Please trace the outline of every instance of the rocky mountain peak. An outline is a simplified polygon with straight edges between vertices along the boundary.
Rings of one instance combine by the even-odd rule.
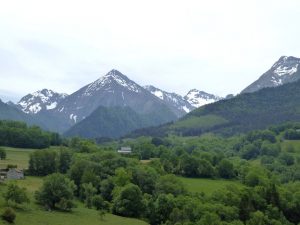
[[[39,113],[42,110],[48,110],[56,108],[57,104],[68,95],[64,94],[58,93],[48,89],[42,89],[27,95],[22,98],[21,99],[17,104],[18,108],[20,108],[23,112],[33,114]]]
[[[299,69],[300,59],[292,56],[283,56],[279,58],[279,60],[274,63],[272,67],[257,80],[250,85],[245,89],[241,92],[244,93],[254,92],[263,88],[270,87],[276,87],[283,84],[292,82],[296,81],[300,78],[300,74]]]
[[[203,91],[201,91],[197,89],[191,89],[184,98],[186,100],[193,106],[197,108],[202,106],[208,104],[215,102],[221,99],[221,98],[215,95],[207,93]]]

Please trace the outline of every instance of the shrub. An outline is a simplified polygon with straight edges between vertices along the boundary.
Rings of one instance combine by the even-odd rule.
[[[12,208],[9,207],[5,208],[5,209],[2,215],[2,219],[10,223],[13,223],[16,217],[16,213],[15,212]]]

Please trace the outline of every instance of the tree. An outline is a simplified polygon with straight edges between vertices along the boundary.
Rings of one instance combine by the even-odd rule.
[[[198,169],[200,165],[199,159],[198,159],[195,157],[191,156],[187,154],[185,154],[181,156],[180,161],[180,166],[181,172],[184,176],[191,177],[197,177],[198,175]]]
[[[158,178],[158,175],[156,171],[152,167],[146,166],[138,166],[134,168],[132,172],[132,177],[133,183],[139,186],[142,191],[142,192],[150,194],[152,194],[155,189],[155,184]]]
[[[97,191],[97,189],[93,187],[92,183],[86,183],[82,184],[83,199],[84,198],[85,200],[85,205],[89,208],[93,207],[92,206],[92,200]]]
[[[38,203],[45,206],[50,209],[59,209],[68,211],[69,210],[74,206],[73,202],[74,194],[76,187],[73,181],[72,181],[62,174],[56,173],[57,174],[53,174],[46,177],[42,187],[36,192],[35,197]]]
[[[9,205],[9,203],[16,204],[20,204],[24,203],[29,202],[29,199],[27,195],[26,190],[25,188],[21,188],[17,185],[13,183],[10,183],[7,188],[7,190],[4,194],[4,198]]]
[[[156,199],[153,204],[151,211],[149,214],[150,224],[164,224],[169,218],[175,206],[175,199],[173,195],[171,194],[160,194]]]
[[[207,177],[205,178],[213,177],[215,174],[215,170],[211,163],[209,161],[202,159],[199,162],[198,172],[198,176],[201,177]]]
[[[92,199],[92,205],[99,211],[103,210],[105,211],[109,210],[109,203],[103,199],[101,195],[95,195]]]
[[[0,160],[2,160],[6,159],[6,151],[2,148],[0,148]]]
[[[157,194],[172,194],[175,196],[177,196],[186,193],[186,191],[185,187],[181,181],[174,175],[164,175],[166,176],[162,176],[158,179],[155,190]]]
[[[225,159],[223,159],[219,164],[217,168],[218,170],[219,176],[222,178],[229,179],[235,177],[234,167],[232,163],[229,161]]]
[[[120,192],[118,196],[113,200],[113,211],[115,214],[127,217],[139,217],[142,213],[144,210],[143,198],[142,193],[138,186],[133,184],[127,184]]]
[[[13,223],[16,217],[16,213],[15,212],[12,208],[8,207],[9,208],[5,208],[4,212],[2,214],[2,219],[10,223]]]
[[[70,166],[72,158],[72,152],[69,150],[65,148],[61,148],[58,155],[58,171],[61,173],[66,173],[68,170]]]
[[[126,185],[126,184],[130,183],[131,179],[132,179],[132,175],[123,168],[117,168],[115,172],[114,181],[116,185],[121,187]]]
[[[101,196],[107,201],[111,201],[112,199],[112,193],[115,187],[115,185],[112,177],[108,177],[110,178],[103,180],[100,184],[100,188]]]
[[[53,173],[57,171],[57,154],[55,151],[51,150],[42,150],[44,151],[39,150],[30,154],[29,165],[29,172],[31,175],[40,176],[45,176],[49,174]]]

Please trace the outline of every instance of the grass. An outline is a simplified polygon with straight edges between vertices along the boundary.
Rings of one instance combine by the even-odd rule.
[[[7,155],[5,160],[0,160],[0,168],[6,168],[8,164],[17,165],[19,169],[27,169],[28,167],[29,156],[31,152],[36,151],[33,149],[24,149],[16,148],[4,147],[0,147],[6,150],[6,155]]]
[[[180,120],[171,126],[171,127],[175,129],[186,128],[200,128],[198,127],[205,128],[209,128],[214,126],[217,125],[223,124],[228,122],[227,120],[219,116],[213,115],[208,115],[199,117],[194,116],[190,116],[189,118],[182,120]]]
[[[286,140],[282,142],[281,143],[281,149],[284,151],[292,153],[292,155],[296,156],[300,156],[300,141],[298,140]],[[292,149],[292,152],[289,151]]]
[[[27,176],[24,180],[10,181],[8,182],[16,182],[21,187],[25,187],[29,195],[31,202],[22,209],[16,210],[17,216],[14,225],[120,225],[118,224],[127,225],[147,225],[147,223],[143,221],[135,219],[121,217],[110,214],[106,214],[102,221],[98,211],[84,207],[82,203],[76,201],[77,207],[70,213],[54,211],[46,211],[34,202],[34,192],[38,190],[42,186],[43,178],[39,177],[33,177]],[[5,169],[8,164],[13,164],[18,166],[18,168],[24,169],[28,168],[29,154],[36,150],[32,149],[23,149],[3,147],[6,151],[7,156],[7,160],[0,160],[0,167]],[[0,214],[5,205],[2,195],[6,188],[4,184],[0,184]],[[0,219],[0,225],[8,225],[4,221]],[[53,151],[58,148],[52,147]]]
[[[86,208],[82,203],[76,201],[77,207],[73,209],[70,213],[55,211],[47,211],[42,208],[34,202],[34,192],[41,187],[43,178],[38,177],[27,177],[23,180],[14,181],[12,182],[17,182],[18,185],[26,188],[28,193],[31,200],[30,204],[21,210],[17,210],[17,215],[15,225],[120,225],[118,224],[127,225],[147,225],[147,223],[143,221],[135,219],[121,217],[110,214],[106,214],[102,220],[100,216],[98,211],[91,209]],[[0,187],[0,208],[4,208],[4,201],[2,197],[2,194],[5,188],[3,184]],[[0,225],[8,225],[4,221],[0,220]]]
[[[189,192],[196,193],[200,193],[202,192],[206,194],[207,195],[209,195],[216,191],[226,188],[226,186],[236,185],[238,188],[242,188],[244,186],[239,181],[231,180],[219,180],[221,179],[215,180],[211,179],[197,178],[189,178],[179,177],[179,178],[184,184],[187,188]]]

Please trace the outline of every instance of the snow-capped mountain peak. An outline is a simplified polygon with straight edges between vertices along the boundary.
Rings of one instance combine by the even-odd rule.
[[[132,82],[129,78],[121,73],[117,70],[113,69],[105,75],[100,78],[87,86],[87,87],[84,94],[86,96],[90,96],[94,92],[98,91],[102,89],[109,90],[113,90],[114,86],[116,84],[128,89],[129,90],[137,93],[141,91],[141,87],[139,87],[136,83]]]
[[[23,112],[28,113],[35,114],[41,111],[42,110],[50,110],[56,108],[57,104],[68,95],[66,94],[60,94],[48,89],[43,89],[30,94],[29,94],[25,96],[19,101],[17,105]]]
[[[176,115],[180,117],[181,116],[189,112],[195,108],[187,101],[181,96],[175,93],[170,93],[162,90],[151,85],[144,86],[144,88],[150,92],[152,94],[163,101],[163,102],[171,108]]]
[[[281,76],[288,75],[292,75],[298,71],[298,67],[300,63],[300,59],[290,56],[291,57],[286,56],[282,56],[272,67],[274,69],[274,73],[281,77]]]
[[[164,93],[167,93],[151,85],[147,85],[143,87],[154,95],[162,100],[164,100]]]
[[[283,56],[279,58],[279,59],[272,67],[257,80],[247,87],[247,88],[242,91],[242,93],[253,92],[257,91],[263,88],[270,87],[276,87],[283,84],[296,81],[296,80],[300,79],[300,74],[299,69],[300,59],[292,56]]]
[[[221,98],[215,95],[206,93],[207,92],[196,90],[198,89],[193,89],[188,92],[188,94],[183,98],[186,100],[193,106],[197,108],[202,106],[208,104],[215,102],[219,100],[221,100]]]

